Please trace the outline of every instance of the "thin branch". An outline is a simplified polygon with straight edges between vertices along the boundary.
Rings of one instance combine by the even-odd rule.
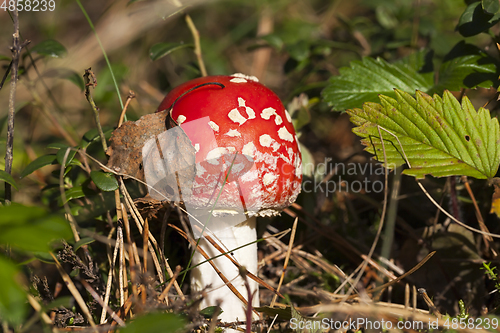
[[[12,53],[11,78],[11,82],[9,98],[8,120],[6,148],[5,159],[5,170],[8,174],[12,174],[13,152],[14,130],[15,102],[15,96],[18,77],[18,73],[19,59],[22,48],[31,42],[28,40],[20,44],[19,37],[19,23],[17,5],[12,13],[14,27]],[[5,203],[9,205],[12,199],[11,185],[7,182],[5,182]]]
[[[91,85],[94,89],[97,85],[97,81],[94,74],[91,70],[91,68],[85,69],[85,74],[83,75],[85,84],[85,95],[94,113],[96,123],[99,135],[100,136],[102,145],[105,152],[107,151],[107,145],[106,141],[101,125],[99,117],[99,109],[96,105],[90,93],[90,87]]]
[[[185,17],[186,22],[193,36],[195,47],[195,48],[194,52],[197,58],[202,76],[207,76],[207,72],[203,59],[201,50],[199,33],[190,16],[187,14]]]

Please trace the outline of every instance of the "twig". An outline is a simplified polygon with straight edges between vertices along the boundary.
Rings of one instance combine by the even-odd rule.
[[[106,307],[109,302],[110,295],[114,270],[117,256],[120,243],[116,242],[113,254],[113,259],[111,260],[106,287],[105,297],[103,302]],[[103,307],[101,315],[100,324],[104,324],[106,317],[106,309]]]
[[[13,6],[16,7],[12,13],[14,26],[12,53],[11,83],[9,98],[7,137],[5,159],[5,171],[10,175],[12,171],[13,155],[14,125],[15,107],[15,100],[16,86],[18,78],[18,74],[19,58],[22,48],[27,45],[30,41],[26,41],[20,44],[19,37],[19,23],[17,6]],[[12,199],[11,185],[7,182],[5,182],[5,203],[9,205]]]
[[[124,120],[127,109],[132,99],[136,97],[136,95],[134,91],[130,90],[124,107],[122,111],[119,119],[118,126],[119,127],[121,126]]]
[[[94,89],[97,85],[97,81],[95,75],[91,70],[91,68],[85,69],[85,74],[83,75],[85,84],[85,95],[94,113],[95,118],[98,131],[104,151],[107,151],[107,145],[106,141],[101,125],[99,118],[99,109],[96,105],[90,93],[90,87],[91,85]]]
[[[284,279],[286,269],[288,265],[289,259],[292,252],[293,244],[296,232],[297,225],[298,221],[298,216],[295,220],[293,225],[289,243],[287,252],[283,266],[283,270],[276,290],[278,293],[280,289]],[[278,294],[275,294],[270,305],[271,308],[273,308],[275,304]]]
[[[83,279],[79,279],[82,284],[86,289],[92,296],[103,308],[103,310],[107,311],[116,323],[117,322],[121,327],[125,326],[125,322],[119,318],[113,310],[106,304],[104,302],[102,299],[92,287]]]
[[[191,32],[193,36],[195,47],[195,48],[194,52],[197,58],[202,76],[207,76],[207,72],[202,56],[199,33],[191,18],[189,14],[186,14],[185,19]]]
[[[488,232],[489,234],[489,231],[487,227],[484,222],[482,215],[476,200],[469,183],[467,176],[463,176],[462,178],[462,182],[463,182],[469,195],[470,196],[474,206],[476,215],[480,229],[484,232]],[[494,241],[493,240],[491,236],[485,235],[483,234],[482,236],[485,243],[486,249],[488,252],[490,248],[490,242]]]
[[[173,276],[166,287],[162,292],[158,298],[160,302],[164,299],[166,300],[168,305],[168,294],[170,290],[177,278],[182,269],[181,266],[177,265]]]

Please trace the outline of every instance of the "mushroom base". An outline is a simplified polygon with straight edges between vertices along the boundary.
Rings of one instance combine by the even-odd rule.
[[[200,309],[219,304],[223,311],[219,318],[223,322],[246,321],[246,311],[245,306],[239,298],[228,288],[209,262],[207,262],[191,270],[191,288],[193,292],[200,292],[205,289],[207,295],[200,304]],[[246,246],[231,252],[231,253],[238,263],[243,266],[250,272],[257,275],[257,245],[255,242],[257,238],[256,231],[256,217],[247,220],[235,226],[218,231],[216,235],[211,237],[226,251],[230,251],[241,246]],[[249,299],[244,279],[240,276],[238,269],[227,257],[223,256],[213,260],[213,262],[220,271],[247,301]],[[222,254],[216,249],[205,238],[201,238],[199,244],[209,257],[214,257]],[[252,307],[258,307],[260,303],[259,298],[258,285],[254,280],[247,278],[252,294]],[[197,250],[193,256],[193,266],[206,260]],[[252,311],[252,320],[259,319]],[[218,219],[216,216],[211,219]]]

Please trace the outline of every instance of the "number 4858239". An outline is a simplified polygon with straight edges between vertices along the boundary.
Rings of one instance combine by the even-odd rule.
[[[0,6],[0,10],[8,11],[13,11],[17,8],[18,11],[55,11],[55,0],[3,0]]]

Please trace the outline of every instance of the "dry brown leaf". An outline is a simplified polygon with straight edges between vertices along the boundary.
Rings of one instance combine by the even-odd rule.
[[[156,199],[182,200],[182,190],[190,189],[196,173],[195,160],[195,149],[189,139],[180,126],[176,125],[166,111],[146,115],[134,122],[128,121],[114,131],[110,140],[110,146],[106,153],[110,156],[107,167],[121,174],[136,178],[142,181],[146,181],[154,190],[149,187],[151,196]]]

